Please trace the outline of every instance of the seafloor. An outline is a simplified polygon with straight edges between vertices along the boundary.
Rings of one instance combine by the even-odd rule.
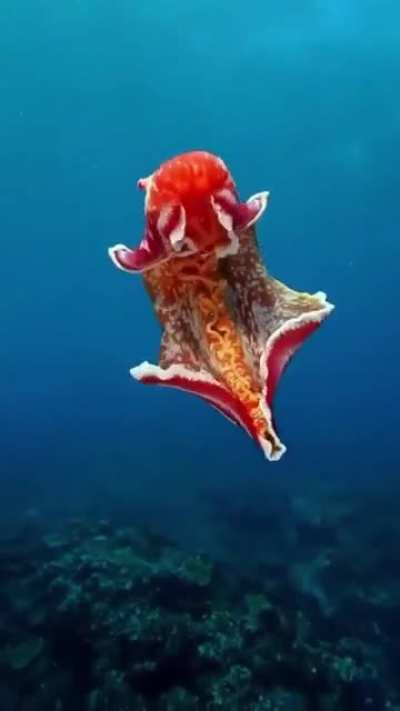
[[[220,540],[214,557],[180,541],[170,540],[137,522],[83,516],[48,526],[34,511],[2,529],[0,547],[0,710],[7,711],[183,711],[228,709],[232,711],[400,711],[400,564],[398,495],[376,492],[314,492],[305,495],[283,494],[275,498],[273,506],[244,500],[227,503],[226,496],[209,495],[207,505]]]

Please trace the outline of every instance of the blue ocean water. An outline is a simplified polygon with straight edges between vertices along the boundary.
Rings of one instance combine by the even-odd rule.
[[[400,253],[399,233],[400,57],[398,34],[400,7],[395,0],[174,1],[96,0],[3,0],[0,9],[0,324],[0,708],[5,711],[216,711],[366,711],[400,711],[399,460],[400,332],[397,311]],[[336,309],[293,359],[279,386],[274,417],[288,453],[277,463],[267,462],[250,438],[199,399],[178,391],[134,383],[128,370],[143,361],[157,362],[161,332],[141,278],[116,270],[106,251],[117,242],[137,246],[144,227],[143,198],[135,183],[175,154],[200,148],[220,155],[231,169],[242,199],[266,189],[272,198],[257,231],[264,259],[272,275],[300,291],[324,291]]]
[[[299,485],[308,478],[347,485],[392,478],[398,471],[398,414],[400,341],[396,302],[400,255],[398,177],[400,98],[396,86],[400,66],[397,33],[400,11],[394,0],[284,0],[280,2],[173,2],[134,3],[128,0],[16,3],[5,0],[1,10],[0,214],[2,249],[1,423],[2,493],[5,515],[31,508],[60,517],[66,510],[115,507],[144,510],[155,521],[189,530],[203,489],[215,487],[229,501],[238,486],[250,492],[255,483],[276,481]],[[129,379],[129,368],[143,360],[157,360],[160,331],[140,278],[117,272],[106,253],[113,243],[137,244],[144,225],[142,194],[136,192],[135,181],[178,152],[199,148],[221,154],[235,176],[242,198],[267,188],[272,200],[258,232],[269,271],[296,289],[326,292],[337,309],[294,359],[281,384],[275,407],[277,424],[289,451],[279,464],[268,464],[248,438],[201,401],[179,392],[142,386]]]

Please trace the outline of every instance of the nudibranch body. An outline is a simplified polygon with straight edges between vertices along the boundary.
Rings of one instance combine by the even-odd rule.
[[[113,262],[124,271],[142,273],[163,330],[159,365],[145,362],[131,370],[132,376],[143,382],[171,386],[197,394],[209,402],[235,423],[240,425],[258,442],[268,459],[277,461],[286,450],[275,430],[271,408],[276,386],[287,363],[301,344],[319,325],[332,309],[322,292],[312,295],[295,291],[268,275],[262,263],[255,237],[254,225],[267,207],[268,192],[255,194],[245,203],[240,203],[233,179],[222,160],[206,152],[198,151],[181,155],[165,163],[149,177],[138,181],[138,186],[146,191],[145,208],[146,220],[145,233],[138,247],[133,250],[119,244],[108,250]]]

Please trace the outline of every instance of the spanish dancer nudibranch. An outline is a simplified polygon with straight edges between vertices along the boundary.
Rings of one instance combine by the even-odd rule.
[[[130,371],[133,377],[142,382],[174,387],[199,395],[247,432],[258,443],[269,460],[278,460],[286,450],[275,429],[271,408],[278,382],[289,360],[307,337],[313,333],[333,308],[321,291],[313,295],[293,290],[269,275],[262,263],[255,235],[255,225],[267,206],[268,192],[259,192],[241,204],[232,177],[221,159],[207,152],[197,151],[180,155],[166,162],[150,176],[138,181],[138,186],[145,191],[145,232],[139,246],[132,250],[120,243],[109,249],[109,255],[116,266],[124,271],[142,274],[163,329],[159,364],[142,363]]]

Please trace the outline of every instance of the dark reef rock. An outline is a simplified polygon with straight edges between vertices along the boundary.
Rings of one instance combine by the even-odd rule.
[[[391,561],[397,561],[395,546],[385,546],[385,530],[393,538],[397,523],[382,519],[374,538],[342,500],[329,506],[298,500],[285,508],[287,538],[281,543],[286,559],[278,562],[275,539],[273,555],[268,552],[268,531],[265,535],[265,559],[258,562],[257,571],[243,568],[240,575],[233,575],[232,568],[198,553],[185,551],[164,537],[136,527],[114,528],[110,521],[91,522],[77,518],[55,531],[17,534],[0,542],[0,710],[15,711],[218,711],[400,711],[399,656],[399,592],[397,564],[386,570],[382,584],[376,572],[381,566],[380,552],[374,549],[360,556],[365,540],[373,541]],[[257,537],[262,536],[261,515],[257,520]],[[279,536],[286,535],[281,519]],[[345,533],[341,527],[344,520],[348,527]]]

